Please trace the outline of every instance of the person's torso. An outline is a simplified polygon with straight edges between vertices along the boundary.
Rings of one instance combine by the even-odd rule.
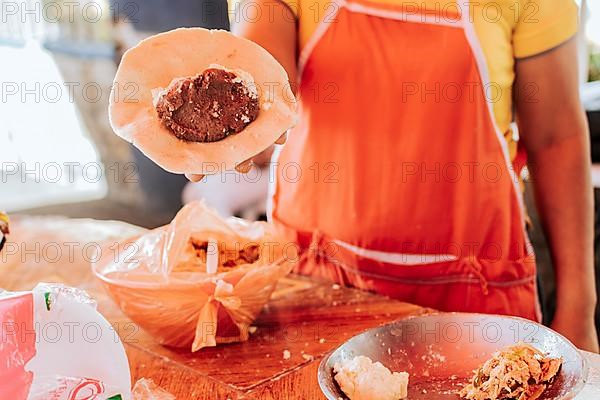
[[[323,19],[300,56],[300,123],[293,131],[281,154],[274,216],[301,231],[321,230],[337,239],[379,250],[412,246],[411,252],[440,252],[457,240],[462,245],[483,239],[499,242],[505,257],[518,258],[526,252],[519,195],[516,191],[509,150],[496,123],[489,95],[491,84],[485,58],[471,21],[455,7],[432,14],[425,10],[414,10],[392,4],[358,1],[337,3]],[[472,227],[472,221],[482,221],[477,230]]]

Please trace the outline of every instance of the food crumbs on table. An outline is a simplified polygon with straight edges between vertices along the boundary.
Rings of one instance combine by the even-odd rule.
[[[308,361],[312,361],[314,358],[315,357],[309,354],[303,354],[302,356],[304,360]]]
[[[338,284],[333,284],[332,287],[333,290],[337,290],[341,289],[341,286]]]
[[[248,330],[250,334],[254,334],[257,330],[257,327],[255,326],[250,326],[248,329]]]
[[[284,350],[283,353],[283,359],[285,360],[289,360],[291,358],[291,354],[289,350]]]
[[[319,341],[320,344],[322,344],[326,342],[327,341],[323,338],[320,338]]]

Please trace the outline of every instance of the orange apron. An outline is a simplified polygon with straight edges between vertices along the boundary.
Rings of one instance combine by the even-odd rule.
[[[411,2],[411,9],[356,0],[335,2],[300,56],[300,120],[276,159],[277,173],[272,195],[271,218],[294,234],[306,256],[296,271],[441,310],[511,314],[539,321],[540,316],[535,278],[535,258],[525,230],[523,207],[516,171],[510,160],[507,145],[494,121],[486,62],[468,13],[469,5],[464,1],[443,13],[419,12]]]

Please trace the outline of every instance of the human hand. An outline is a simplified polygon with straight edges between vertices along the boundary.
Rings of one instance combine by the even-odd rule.
[[[270,159],[273,150],[271,145],[269,148],[247,160],[244,161],[235,166],[236,171],[244,174],[249,172],[254,164],[261,166],[267,164]],[[186,178],[192,182],[198,182],[202,180],[205,175],[199,174],[191,174],[185,173]],[[281,145],[285,143],[287,139],[287,132],[282,134],[279,138],[274,144]]]

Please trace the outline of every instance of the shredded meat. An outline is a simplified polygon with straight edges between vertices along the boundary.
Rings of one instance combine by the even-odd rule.
[[[461,390],[460,395],[463,399],[474,400],[534,400],[539,398],[548,385],[552,382],[560,369],[562,362],[562,358],[552,358],[548,357],[530,345],[519,344],[496,353],[477,370],[471,382]]]

